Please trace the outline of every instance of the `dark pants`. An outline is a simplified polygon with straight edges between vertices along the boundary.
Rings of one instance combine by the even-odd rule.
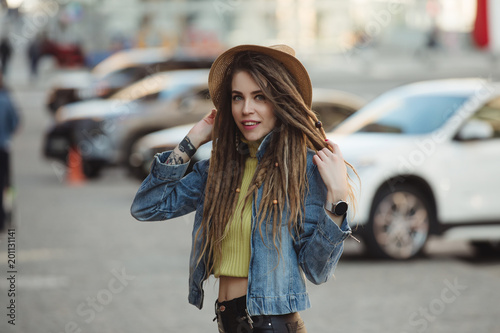
[[[0,148],[0,231],[5,228],[6,220],[6,213],[4,207],[4,191],[8,188],[9,184],[9,154],[5,149]]]
[[[8,64],[9,64],[10,56],[11,55],[8,55],[0,54],[0,58],[1,68],[2,74],[6,75]]]
[[[304,323],[300,316],[297,312],[283,315],[269,315],[249,316],[246,310],[246,295],[242,297],[220,303],[216,301],[215,305],[215,309],[219,332],[224,333],[307,333]]]

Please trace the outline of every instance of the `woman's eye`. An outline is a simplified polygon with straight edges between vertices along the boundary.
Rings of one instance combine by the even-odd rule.
[[[234,95],[233,97],[233,101],[240,101],[242,99],[241,96],[238,95]]]
[[[261,101],[266,99],[264,95],[256,95],[256,97],[254,97],[258,100],[262,100]]]

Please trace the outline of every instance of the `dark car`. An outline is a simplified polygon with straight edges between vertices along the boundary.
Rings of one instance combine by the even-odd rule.
[[[41,56],[50,55],[54,57],[60,67],[79,67],[84,66],[85,61],[83,51],[81,46],[77,44],[70,44],[58,43],[50,40],[46,40],[42,43],[41,50]]]

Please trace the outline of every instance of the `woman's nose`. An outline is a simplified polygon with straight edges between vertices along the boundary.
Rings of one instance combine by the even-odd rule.
[[[254,109],[252,104],[251,101],[247,100],[244,105],[243,109],[243,113],[246,114],[250,114],[254,112]]]

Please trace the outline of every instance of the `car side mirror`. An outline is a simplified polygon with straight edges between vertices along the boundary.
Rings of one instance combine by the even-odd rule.
[[[477,140],[482,140],[492,138],[494,135],[494,131],[493,126],[489,123],[485,121],[476,119],[469,119],[465,124],[459,131],[456,136],[458,140],[464,141]]]

